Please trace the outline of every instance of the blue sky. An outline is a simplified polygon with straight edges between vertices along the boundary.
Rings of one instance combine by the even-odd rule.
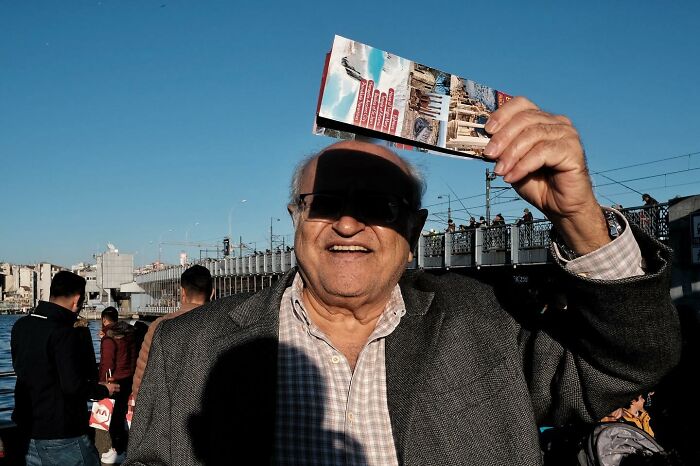
[[[581,133],[592,172],[631,166],[604,174],[618,181],[684,171],[623,184],[664,201],[674,196],[700,193],[700,169],[700,155],[650,162],[700,151],[699,33],[699,2],[498,2],[498,8],[481,3],[454,1],[425,9],[425,2],[273,2],[106,0],[87,2],[0,2],[0,175],[3,197],[0,209],[0,260],[21,263],[48,261],[63,265],[89,260],[111,241],[122,251],[135,253],[137,265],[157,259],[159,240],[217,243],[227,234],[230,212],[233,235],[265,249],[272,216],[275,235],[293,233],[286,211],[288,180],[296,161],[333,141],[310,134],[324,59],[335,33],[514,94],[527,96],[545,109],[570,116]],[[471,214],[483,215],[485,163],[408,152],[404,154],[427,173],[428,191],[424,200],[436,220],[447,211],[446,194],[450,193],[452,210],[463,207],[454,199],[460,196]],[[614,183],[596,188],[601,204],[640,205],[640,194]],[[510,219],[520,215],[525,204],[506,191],[493,209]],[[182,246],[163,245],[163,260],[175,262]],[[465,222],[467,213],[455,212],[457,224]],[[601,185],[612,182],[596,174],[593,181]]]

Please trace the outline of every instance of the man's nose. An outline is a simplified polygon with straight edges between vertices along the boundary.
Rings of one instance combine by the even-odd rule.
[[[364,229],[366,225],[364,223],[348,213],[344,213],[331,225],[337,234],[344,237],[350,237],[358,233]]]

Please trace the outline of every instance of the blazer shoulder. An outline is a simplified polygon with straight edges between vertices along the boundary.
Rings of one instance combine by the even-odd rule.
[[[229,314],[236,311],[242,304],[250,298],[253,293],[239,293],[212,301],[174,318],[161,320],[156,331],[161,332],[165,338],[180,340],[189,340],[203,334],[216,334],[229,327],[233,324]]]
[[[407,288],[412,288],[426,292],[432,292],[436,294],[460,294],[480,295],[493,293],[493,286],[483,281],[464,275],[451,272],[438,271],[434,272],[428,272],[421,270],[412,270],[405,273],[400,283],[402,289]]]

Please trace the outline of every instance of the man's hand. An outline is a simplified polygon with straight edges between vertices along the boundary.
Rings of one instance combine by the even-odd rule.
[[[120,391],[120,387],[118,384],[109,382],[101,382],[100,384],[105,386],[108,390],[109,394],[109,396],[111,396],[115,393],[116,393]]]
[[[493,135],[484,152],[486,157],[496,162],[495,173],[503,177],[506,182],[511,183],[520,196],[543,212],[559,230],[568,246],[581,255],[591,252],[610,242],[606,221],[593,193],[582,146],[577,132],[567,117],[544,112],[526,98],[516,97],[492,114],[484,128]]]

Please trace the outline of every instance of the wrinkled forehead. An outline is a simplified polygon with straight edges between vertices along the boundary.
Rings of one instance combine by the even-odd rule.
[[[366,191],[388,193],[403,197],[409,197],[412,191],[413,182],[401,160],[389,152],[381,155],[356,150],[339,148],[325,151],[312,161],[304,173],[301,185],[301,192],[331,192],[344,193],[352,191]]]

